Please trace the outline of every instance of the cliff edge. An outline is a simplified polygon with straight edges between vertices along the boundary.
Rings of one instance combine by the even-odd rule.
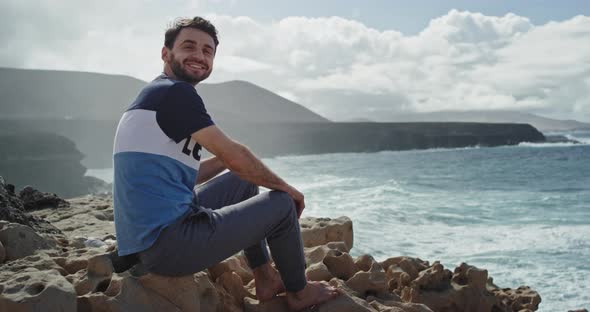
[[[190,276],[170,278],[147,273],[138,265],[123,273],[115,273],[108,254],[117,248],[114,232],[112,198],[107,195],[90,195],[66,201],[52,194],[40,192],[29,188],[16,194],[14,188],[0,179],[0,239],[0,311],[261,311],[288,311],[283,295],[262,303],[256,299],[253,276],[242,255],[235,255],[208,269]],[[526,286],[510,289],[496,286],[486,270],[462,263],[452,271],[446,269],[438,262],[431,263],[417,258],[399,256],[378,261],[368,254],[353,258],[349,253],[353,245],[353,222],[346,217],[334,218],[302,218],[300,222],[307,266],[306,274],[309,280],[326,281],[341,290],[341,294],[338,298],[316,307],[318,311],[326,312],[369,311],[389,312],[466,311],[536,311],[541,301],[539,294]],[[21,220],[32,220],[53,230],[44,230]],[[22,218],[6,219],[6,210]]]

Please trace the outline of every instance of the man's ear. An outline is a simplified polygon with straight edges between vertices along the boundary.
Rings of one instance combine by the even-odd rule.
[[[168,51],[167,47],[163,46],[165,47],[162,47],[161,54],[161,59],[166,63],[167,63],[169,51]]]

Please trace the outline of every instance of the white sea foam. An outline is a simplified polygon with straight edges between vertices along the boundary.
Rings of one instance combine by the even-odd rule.
[[[577,141],[581,143],[566,142],[546,143],[541,143],[523,142],[518,144],[518,146],[523,147],[547,148],[552,147],[568,147],[584,145],[590,144],[590,143],[585,143],[581,141]]]

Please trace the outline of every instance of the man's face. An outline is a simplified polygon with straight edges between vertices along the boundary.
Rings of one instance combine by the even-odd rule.
[[[191,28],[184,28],[179,33],[174,43],[172,50],[168,50],[165,46],[162,50],[162,58],[165,63],[165,71],[168,75],[172,72],[176,79],[184,81],[195,85],[199,82],[208,78],[212,71],[215,52],[215,46],[213,38],[205,32]]]

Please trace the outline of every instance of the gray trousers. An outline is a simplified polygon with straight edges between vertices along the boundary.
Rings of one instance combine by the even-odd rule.
[[[267,241],[276,266],[283,280],[286,290],[295,292],[304,288],[306,284],[303,248],[295,205],[291,197],[284,192],[272,191],[259,194],[257,186],[241,179],[229,171],[197,187],[192,211],[164,229],[154,244],[148,249],[139,253],[139,258],[148,271],[161,275],[174,276],[188,275],[205,269],[243,250],[251,268],[255,268],[268,262]]]

